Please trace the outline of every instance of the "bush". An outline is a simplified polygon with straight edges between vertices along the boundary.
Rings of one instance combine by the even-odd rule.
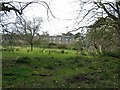
[[[67,45],[63,44],[61,44],[57,46],[59,47],[57,48],[62,49],[67,49]]]
[[[76,48],[72,48],[72,50],[78,50]]]
[[[61,50],[61,53],[64,54],[64,50]]]
[[[82,49],[81,50],[81,55],[85,55],[86,56],[90,54],[86,51],[88,50]]]
[[[19,51],[18,47],[16,50],[17,51]]]
[[[54,43],[49,43],[48,46],[50,48],[55,48],[57,45]]]
[[[103,54],[105,56],[109,56],[113,57],[120,58],[120,54],[119,56],[120,51],[104,51]]]
[[[2,51],[14,51],[14,48],[3,48]]]

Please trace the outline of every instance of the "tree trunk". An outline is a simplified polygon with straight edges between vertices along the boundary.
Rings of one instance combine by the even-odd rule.
[[[102,47],[103,46],[99,45],[99,54],[102,55]]]
[[[117,31],[118,29],[118,40],[120,39],[120,18],[118,21]],[[120,41],[118,41],[118,43],[119,47],[120,45]]]
[[[31,53],[33,50],[33,43],[31,43]]]

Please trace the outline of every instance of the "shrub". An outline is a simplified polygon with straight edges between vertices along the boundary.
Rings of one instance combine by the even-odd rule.
[[[28,50],[27,48],[27,52],[30,52],[29,48]]]
[[[67,49],[67,45],[63,44],[61,44],[57,46],[59,47],[57,48],[62,49]]]
[[[64,50],[61,50],[61,53],[64,54]]]
[[[2,51],[12,51],[13,53],[14,49],[15,48],[3,48]]]
[[[19,51],[18,47],[16,50],[17,51]]]
[[[105,56],[109,56],[113,57],[120,58],[120,54],[119,56],[120,51],[104,51],[103,54]]]
[[[54,43],[49,43],[48,46],[50,48],[55,48],[57,45]]]

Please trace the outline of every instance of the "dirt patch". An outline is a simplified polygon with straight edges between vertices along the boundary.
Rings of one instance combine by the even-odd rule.
[[[20,57],[22,58],[18,58],[16,61],[16,63],[21,64],[30,64],[31,60],[31,58],[27,57]]]
[[[15,76],[15,74],[10,73],[7,73],[3,74],[3,76]]]
[[[32,76],[45,76],[43,77],[49,76],[53,76],[50,74],[32,74]]]
[[[91,82],[95,82],[95,80],[91,78],[88,78],[90,77],[83,74],[79,74],[81,75],[77,75],[70,78],[66,78],[68,79],[64,80],[68,83],[74,83],[81,82],[79,83],[86,82],[86,83],[89,82],[87,83]]]

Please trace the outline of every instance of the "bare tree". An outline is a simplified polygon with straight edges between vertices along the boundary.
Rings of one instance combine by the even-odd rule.
[[[52,11],[51,11],[48,3],[44,1],[37,1],[25,2],[13,1],[9,1],[7,2],[0,2],[0,11],[5,13],[6,15],[7,12],[14,11],[17,15],[17,13],[21,15],[23,14],[23,10],[27,8],[30,4],[34,4],[35,3],[39,4],[43,6],[47,9],[47,14],[49,14],[49,11],[53,17],[54,15],[52,13]]]
[[[33,44],[38,41],[33,38],[38,36],[39,38],[39,36],[38,32],[40,28],[39,26],[41,26],[42,19],[37,20],[35,19],[32,21],[26,21],[24,16],[25,12],[23,11],[31,5],[37,4],[38,5],[43,6],[46,10],[47,17],[48,21],[50,17],[49,17],[50,15],[55,18],[56,18],[53,14],[50,8],[50,3],[53,1],[51,0],[49,1],[51,2],[46,2],[45,0],[34,1],[34,0],[29,2],[28,0],[28,2],[24,1],[22,2],[18,0],[19,1],[13,1],[10,0],[6,1],[0,1],[0,31],[4,33],[8,33],[11,34],[12,32],[13,31],[9,28],[14,27],[15,27],[14,29],[14,33],[20,34],[24,36],[23,37],[22,39],[27,40],[28,38],[28,41],[27,41],[31,46],[31,52],[33,49]],[[19,37],[21,35],[17,35],[18,37],[16,38],[15,36],[14,38],[18,39]],[[19,20],[19,21],[16,20],[20,19]],[[21,26],[21,30],[20,28]]]
[[[115,0],[117,1],[113,3],[114,2],[108,2],[102,3],[102,1],[98,2],[94,2],[94,4],[95,4],[100,8],[104,10],[104,11],[107,15],[107,16],[115,21],[116,21],[116,28],[118,32],[119,36],[120,34],[120,1],[118,0],[119,1]]]
[[[97,21],[95,20],[99,17],[108,17],[114,20],[115,22],[116,20],[116,28],[119,34],[120,34],[120,1],[118,0],[117,0],[114,2],[110,2],[102,0],[78,0],[77,3],[79,3],[79,10],[77,10],[78,14],[77,18],[76,19],[77,22],[75,23],[78,25],[84,21],[88,22],[88,23],[86,26],[85,25],[86,28],[88,24],[89,25],[90,25],[89,22],[90,23],[93,21]],[[85,26],[83,26],[79,26],[79,27],[72,31],[78,30],[82,28]]]
[[[74,31],[81,30],[85,29],[86,30],[87,28],[88,32],[92,32],[90,31],[89,30],[92,30],[93,28],[91,29],[90,28],[90,27],[88,26],[93,25],[94,28],[94,23],[98,24],[97,25],[99,24],[101,27],[100,26],[99,28],[100,30],[97,30],[99,31],[93,33],[93,31],[92,34],[97,37],[98,36],[96,36],[98,32],[99,34],[106,31],[102,31],[108,29],[109,28],[105,25],[108,25],[107,23],[105,24],[105,22],[96,22],[96,21],[100,19],[98,18],[103,18],[108,19],[108,18],[112,20],[114,22],[110,25],[109,26],[115,29],[109,29],[110,34],[112,34],[111,36],[114,36],[114,33],[111,32],[115,32],[117,35],[116,39],[117,37],[118,41],[117,39],[118,43],[118,44],[115,45],[120,46],[120,42],[118,40],[120,39],[120,0],[116,0],[115,2],[112,2],[104,0],[76,0],[79,5],[78,11],[77,9],[78,14],[76,18],[75,28],[76,26],[76,28],[70,32]],[[97,43],[93,41],[93,47],[94,47],[99,50],[100,49],[99,47],[101,43],[100,42],[97,46],[96,44]],[[86,23],[86,25],[82,26],[81,27],[81,23]],[[100,29],[101,28],[103,28],[103,25],[104,25],[104,28],[105,29],[101,29],[103,30]],[[98,40],[100,39],[96,40],[96,41],[100,41]],[[105,41],[106,43],[109,41]],[[109,37],[109,36],[107,37],[108,39]],[[94,38],[95,40],[95,37]]]
[[[110,18],[102,18],[102,17],[98,19],[93,25],[89,26],[90,27],[88,31],[87,32],[87,36],[86,36],[88,39],[89,44],[90,46],[94,46],[94,48],[99,52],[97,53],[102,54],[102,51],[111,51],[115,50],[114,51],[118,49],[118,43],[119,41],[117,37],[118,36],[117,34],[117,30],[116,32],[115,27],[113,27],[114,23],[114,22],[115,21]]]
[[[38,0],[40,1],[35,1],[27,2],[23,1],[25,2],[15,1],[8,1],[4,2],[6,1],[0,2],[0,26],[3,28],[5,28],[9,26],[9,24],[16,24],[15,19],[17,18],[15,17],[23,18],[24,12],[24,10],[30,6],[32,4],[37,4],[44,7],[45,8],[47,12],[46,11],[47,17],[48,20],[49,18],[49,17],[51,14],[53,18],[54,17],[55,19],[55,17],[52,12],[49,6],[49,4],[52,0],[48,3],[43,0],[44,1]],[[12,15],[12,20],[9,20],[10,17],[11,19],[10,15],[11,17]],[[6,28],[5,32],[8,32]]]
[[[31,51],[33,51],[33,47],[35,43],[39,40],[40,36],[39,38],[39,33],[43,20],[42,18],[36,17],[35,18],[34,17],[32,21],[28,20],[21,21],[21,20],[22,19],[18,20],[17,26],[16,24],[17,31],[16,29],[16,33],[20,35],[20,39],[24,40],[24,41],[29,43],[31,48]]]

